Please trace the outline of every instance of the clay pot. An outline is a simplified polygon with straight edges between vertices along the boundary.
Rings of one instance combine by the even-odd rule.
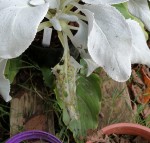
[[[113,124],[105,127],[101,129],[102,132],[107,135],[114,134],[122,134],[131,135],[135,135],[143,137],[143,138],[148,140],[149,142],[150,140],[150,128],[137,124],[131,123],[116,123],[118,124]],[[85,143],[92,143],[89,141],[87,142]]]

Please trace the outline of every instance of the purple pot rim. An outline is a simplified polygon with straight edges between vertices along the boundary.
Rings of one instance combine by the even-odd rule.
[[[5,142],[8,143],[20,143],[22,141],[34,139],[41,139],[47,141],[49,141],[51,143],[62,143],[58,138],[51,134],[47,132],[38,130],[32,130],[28,131],[25,131],[17,134],[12,137]]]

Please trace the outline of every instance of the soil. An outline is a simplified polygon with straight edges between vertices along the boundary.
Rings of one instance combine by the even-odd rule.
[[[150,143],[150,141],[148,141],[145,139],[139,136],[127,135],[112,135],[108,137],[110,141],[110,143]]]

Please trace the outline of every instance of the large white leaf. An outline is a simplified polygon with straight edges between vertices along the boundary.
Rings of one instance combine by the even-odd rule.
[[[45,4],[45,1],[43,0],[30,0],[29,3],[30,4],[33,6],[42,5],[40,4]]]
[[[145,64],[149,66],[150,68],[150,51],[147,45],[145,37],[143,31],[140,26],[139,23],[138,23],[135,21],[129,19],[129,20],[126,21],[128,22],[132,35],[133,43],[131,55],[131,61],[133,64],[136,63]]]
[[[131,33],[129,29],[128,25],[122,15],[114,8],[108,5],[100,5],[96,6],[88,5],[84,7],[85,9],[81,11],[87,16],[88,20],[89,27],[88,40],[88,50],[92,58],[99,66],[103,67],[110,77],[112,77],[114,80],[122,82],[127,80],[130,76],[131,72],[131,66],[130,55],[132,43],[131,40]]]
[[[59,9],[60,4],[60,0],[44,0],[49,3],[49,8],[52,9],[56,9],[54,8]]]
[[[46,14],[48,10],[49,4],[47,3],[37,6],[34,7],[29,4],[29,0],[0,0],[0,58],[7,59],[16,57],[23,53],[29,46],[34,39],[35,35],[36,35],[37,29],[40,23]]]
[[[78,21],[77,21],[79,25],[77,33],[71,38],[71,40],[76,48],[78,48],[79,51],[82,52],[82,49],[87,49],[87,39],[88,31],[88,27],[86,23],[80,20]]]
[[[123,3],[128,1],[130,0],[81,0],[84,2],[88,4],[116,4]]]
[[[74,45],[78,50],[80,52],[81,56],[86,62],[88,66],[87,76],[89,76],[95,69],[99,67],[91,58],[91,57],[88,52],[87,45],[87,39],[88,31],[88,27],[86,23],[80,20],[78,21],[79,25],[79,28],[77,32],[71,39],[71,40]]]
[[[130,13],[139,18],[142,20],[148,30],[150,31],[150,11],[147,0],[130,0],[128,3],[128,8],[130,12]]]
[[[4,73],[5,68],[7,61],[7,60],[0,59],[0,94],[4,99],[7,103],[9,100],[10,102],[11,98],[9,94],[10,90],[10,84],[9,80],[5,78]]]

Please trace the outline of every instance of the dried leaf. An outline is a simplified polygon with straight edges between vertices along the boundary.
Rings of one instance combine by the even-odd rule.
[[[150,116],[150,106],[148,105],[147,105],[144,110],[143,113],[143,118],[148,118],[146,117]]]
[[[141,96],[143,92],[141,88],[136,84],[132,84],[131,87],[132,92],[134,97],[138,103],[141,103],[141,99],[140,101],[141,97]],[[139,100],[139,98],[140,98],[140,99]]]
[[[145,86],[142,80],[137,74],[135,70],[132,70],[132,72],[133,82],[140,86],[140,87],[144,87]]]
[[[142,95],[140,99],[142,103],[148,103],[150,100],[150,77],[148,77],[144,69],[145,68],[142,68],[142,72],[143,80],[146,86],[145,90],[144,90]]]
[[[133,141],[133,143],[148,143],[150,142],[146,140],[139,136],[137,136]]]

